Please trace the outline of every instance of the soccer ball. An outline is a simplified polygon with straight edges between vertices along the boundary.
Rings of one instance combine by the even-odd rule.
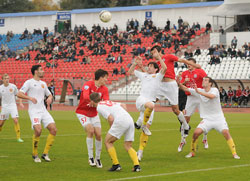
[[[109,22],[111,20],[112,16],[110,12],[106,10],[104,10],[100,12],[99,15],[100,20],[105,23]]]

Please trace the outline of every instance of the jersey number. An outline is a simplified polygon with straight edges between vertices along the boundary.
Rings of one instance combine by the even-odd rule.
[[[84,117],[82,118],[81,119],[81,120],[83,124],[88,120],[86,119],[88,118]]]
[[[102,105],[106,105],[110,107],[114,105],[114,103],[112,101],[108,100],[104,101],[103,101],[98,104]]]
[[[34,123],[39,123],[39,118],[34,118]]]

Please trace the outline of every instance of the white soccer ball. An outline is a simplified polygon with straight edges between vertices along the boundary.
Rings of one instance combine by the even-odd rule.
[[[99,15],[100,20],[105,23],[109,22],[111,20],[112,16],[110,12],[106,10],[104,10],[100,12]]]

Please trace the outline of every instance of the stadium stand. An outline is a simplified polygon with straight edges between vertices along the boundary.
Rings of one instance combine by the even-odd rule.
[[[99,68],[105,68],[110,74],[108,84],[125,77],[125,74],[117,74],[117,76],[112,76],[113,69],[116,68],[120,70],[122,66],[127,71],[133,59],[133,57],[140,54],[145,59],[143,63],[147,64],[152,57],[150,56],[149,47],[158,42],[162,43],[164,53],[177,53],[182,49],[192,45],[191,40],[205,32],[206,28],[198,29],[200,28],[192,29],[188,25],[182,26],[178,29],[172,29],[167,31],[158,29],[154,26],[152,21],[145,21],[140,31],[137,31],[138,27],[136,26],[131,26],[133,21],[132,19],[129,23],[128,31],[122,32],[118,32],[118,28],[115,24],[113,28],[106,29],[102,28],[98,25],[93,25],[92,30],[88,31],[84,25],[83,26],[75,27],[73,31],[60,34],[50,35],[47,39],[47,43],[43,40],[36,42],[39,46],[29,51],[17,58],[10,58],[6,61],[1,62],[2,69],[0,73],[8,73],[13,78],[18,88],[22,85],[25,80],[31,77],[29,72],[31,66],[35,63],[39,63],[45,67],[46,72],[44,79],[46,82],[55,81],[56,93],[58,95],[60,94],[63,83],[63,79],[81,79],[88,80],[94,78],[93,71]],[[107,55],[111,53],[115,61],[111,63],[112,62],[107,61]],[[72,87],[68,86],[67,94],[69,95],[73,94]],[[22,44],[17,48],[22,48],[30,45],[30,41],[29,43]],[[28,54],[30,55],[30,61],[24,61],[24,57]],[[123,61],[119,63],[116,58],[120,55]],[[90,63],[84,63],[86,56],[87,56]]]

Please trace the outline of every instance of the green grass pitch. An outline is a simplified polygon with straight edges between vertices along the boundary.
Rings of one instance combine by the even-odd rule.
[[[73,111],[52,111],[51,113],[56,122],[58,130],[55,142],[50,152],[51,162],[34,163],[31,157],[31,150],[32,132],[27,111],[19,111],[20,116],[21,134],[25,142],[21,143],[16,143],[14,128],[12,120],[6,121],[2,131],[0,133],[0,180],[102,180],[108,180],[125,178],[147,180],[197,180],[250,180],[250,156],[249,135],[250,125],[249,114],[235,113],[225,114],[230,128],[230,131],[236,145],[237,151],[241,159],[239,160],[234,160],[228,147],[222,135],[213,130],[208,135],[209,150],[205,150],[202,145],[200,136],[198,152],[195,158],[187,159],[184,156],[189,153],[191,137],[194,129],[198,124],[200,120],[199,115],[195,114],[192,118],[191,123],[192,129],[190,135],[187,139],[188,143],[184,148],[183,152],[178,153],[177,148],[180,140],[179,125],[178,121],[173,113],[157,112],[151,129],[152,135],[144,152],[144,156],[141,165],[142,171],[139,173],[130,172],[133,166],[129,156],[123,147],[123,138],[115,143],[115,146],[122,169],[120,172],[111,173],[106,171],[111,167],[112,163],[103,143],[102,159],[103,169],[91,168],[88,164],[88,159],[86,145],[86,135],[75,115]],[[41,155],[45,145],[46,138],[48,134],[48,130],[43,130],[42,136],[39,143],[39,154]],[[133,146],[137,151],[139,144],[139,139],[140,131],[135,130],[135,141]],[[102,119],[103,140],[108,129],[108,123]],[[135,112],[130,112],[135,121],[139,114]]]

